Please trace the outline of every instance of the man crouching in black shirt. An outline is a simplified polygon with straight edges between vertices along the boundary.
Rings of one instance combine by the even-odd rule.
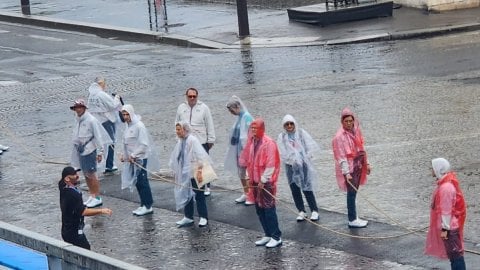
[[[83,203],[81,191],[76,188],[79,182],[79,178],[78,171],[72,167],[65,167],[62,172],[62,178],[58,184],[60,192],[60,206],[62,214],[62,226],[61,233],[64,241],[86,249],[90,249],[90,245],[83,231],[84,223],[84,216],[90,216],[102,214],[111,215],[113,210],[106,208],[86,208]]]

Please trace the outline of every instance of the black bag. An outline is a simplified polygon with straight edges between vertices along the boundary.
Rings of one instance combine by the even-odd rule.
[[[122,111],[120,111],[118,112],[119,116],[119,117],[122,123],[126,122],[125,121],[122,114]],[[124,104],[124,102],[122,97],[120,97],[120,101],[123,106]],[[113,95],[115,98],[116,94],[117,93],[112,93],[112,97]]]
[[[91,140],[92,142],[93,137],[93,135],[88,141],[83,144],[76,145],[77,151],[81,154],[85,151],[85,147]]]

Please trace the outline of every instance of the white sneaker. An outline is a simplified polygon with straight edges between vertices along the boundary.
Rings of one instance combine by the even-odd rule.
[[[298,222],[304,221],[306,216],[305,212],[301,211],[300,211],[296,219],[297,223]]]
[[[207,226],[208,222],[209,221],[205,218],[200,218],[198,225],[199,227],[203,227]]]
[[[313,211],[311,214],[310,220],[313,221],[318,221],[319,219],[319,215],[317,211]]]
[[[363,228],[367,227],[368,223],[368,221],[357,218],[353,221],[349,221],[348,223],[348,227],[353,228]]]
[[[238,203],[244,203],[246,201],[246,197],[245,194],[242,194],[239,198],[235,199],[235,202]]]
[[[92,197],[92,198],[86,205],[87,208],[94,208],[102,205],[103,203],[102,199],[100,197],[99,199],[95,198]]]
[[[134,213],[132,214],[136,215],[138,211],[139,212],[143,207],[144,206],[141,206],[131,212]]]
[[[244,204],[246,206],[250,206],[255,204],[255,202],[250,201],[246,200]]]
[[[205,191],[204,192],[205,197],[206,196],[210,196],[211,195],[211,191],[209,187],[206,187]]]
[[[83,203],[85,206],[89,204],[90,203],[92,199],[95,199],[91,196],[89,196],[87,200]]]
[[[0,155],[4,154],[3,153],[2,149],[1,151],[0,149]]]
[[[144,206],[143,206],[134,214],[138,216],[148,215],[146,214],[151,214],[153,213],[153,209],[152,207],[148,208],[147,208]]]
[[[7,146],[6,146],[0,145],[0,150],[2,151],[6,151],[10,148]]]
[[[193,224],[193,220],[186,217],[185,217],[181,220],[176,222],[176,225],[177,223],[178,227],[181,227],[188,226]]]
[[[271,238],[269,242],[266,245],[267,248],[274,248],[279,246],[282,245],[282,241],[280,237],[279,240],[274,240],[276,239]]]
[[[255,242],[255,245],[258,246],[262,246],[267,244],[271,239],[270,237],[262,237],[261,239]]]

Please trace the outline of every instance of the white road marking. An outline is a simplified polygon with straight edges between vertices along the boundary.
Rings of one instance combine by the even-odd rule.
[[[39,39],[50,41],[56,41],[58,42],[65,41],[65,39],[56,38],[47,36],[33,35],[29,35],[29,37]]]

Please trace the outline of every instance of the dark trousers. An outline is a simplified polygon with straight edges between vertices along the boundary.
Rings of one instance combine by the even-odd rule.
[[[114,164],[113,165],[114,159],[114,144],[110,144],[112,145],[108,145],[107,155],[106,162],[106,169],[112,169]],[[102,125],[109,135],[112,141],[115,141],[115,123],[114,123],[110,121],[105,121],[107,122],[103,122]]]
[[[464,255],[464,252],[462,248],[461,241],[462,240],[460,236],[459,230],[458,229],[456,230],[450,230],[448,233],[448,239],[443,241],[447,255],[450,261],[452,270],[464,270],[467,268],[466,267],[463,255]]]
[[[306,213],[303,200],[302,195],[302,191],[295,183],[291,183],[290,186],[291,191],[294,202],[296,207],[298,211],[302,211]],[[303,195],[304,194],[307,201],[307,203],[311,211],[317,211],[318,213],[318,209],[315,197],[313,191],[303,191]],[[286,171],[287,177],[290,181],[293,176],[293,170],[291,165],[286,165]],[[308,175],[308,167],[304,164],[303,169],[305,179]]]
[[[255,204],[256,210],[256,212],[258,216],[266,237],[270,237],[278,241],[281,237],[281,232],[279,228],[277,215],[276,212],[276,207],[268,208],[262,208],[257,205],[259,204]]]
[[[198,189],[197,191],[198,187],[194,178],[192,178],[191,181],[192,187],[194,188],[195,196],[195,200],[197,203],[197,210],[199,217],[202,217],[208,219],[208,214],[206,202],[204,192],[205,187],[202,187],[199,191]],[[190,218],[188,219],[193,219],[194,213],[194,199],[192,198],[187,204],[184,209],[185,217]]]
[[[85,235],[86,234],[74,234],[76,235],[67,236],[62,235],[63,240],[66,242],[82,248],[90,250],[90,245]]]
[[[206,144],[202,144],[202,146],[205,150],[207,153],[208,155],[209,153],[209,148],[208,143],[204,143]],[[210,187],[210,183],[207,183],[206,185],[209,189]]]
[[[146,170],[142,168],[138,173],[137,178],[136,187],[140,198],[141,204],[141,205],[147,207],[145,208],[150,208],[153,204],[153,199]],[[142,159],[141,162],[142,167],[146,168],[147,164],[147,159]]]
[[[349,221],[353,221],[357,218],[356,207],[356,198],[357,192],[348,182],[345,177],[345,179],[347,188],[347,203],[348,219]],[[353,180],[350,180],[351,184],[358,190],[360,182],[361,170],[357,168],[356,167],[351,175]]]

